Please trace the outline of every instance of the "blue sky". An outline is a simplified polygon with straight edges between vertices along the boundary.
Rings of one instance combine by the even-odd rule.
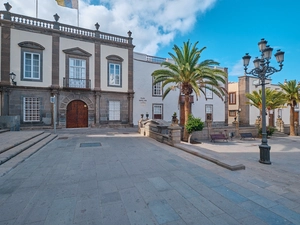
[[[277,0],[218,0],[213,7],[204,14],[197,16],[197,22],[191,31],[184,35],[177,35],[174,41],[178,46],[189,39],[193,42],[199,41],[199,47],[206,46],[201,59],[213,59],[219,62],[221,66],[228,67],[229,71],[229,81],[237,81],[239,76],[243,75],[243,68],[241,59],[247,52],[252,56],[249,68],[253,68],[252,60],[257,56],[260,56],[257,43],[263,38],[267,40],[269,45],[274,48],[273,55],[278,48],[285,52],[284,68],[281,71],[272,75],[272,83],[277,84],[279,81],[283,83],[284,79],[291,80],[293,79],[300,80],[300,73],[297,69],[299,65],[300,43],[300,1],[294,0],[287,0],[283,1]],[[172,45],[171,44],[160,49],[157,54],[159,56],[167,57],[167,52],[171,51]],[[271,58],[271,66],[279,68],[274,56]]]
[[[273,84],[293,79],[300,80],[297,69],[300,50],[300,1],[294,0],[166,0],[79,0],[79,26],[95,30],[94,23],[99,22],[101,31],[118,35],[127,36],[128,29],[132,31],[133,42],[135,46],[135,51],[160,57],[169,57],[168,52],[172,52],[174,44],[180,46],[189,39],[193,43],[199,41],[198,48],[207,47],[202,54],[201,60],[210,59],[218,61],[222,67],[227,67],[229,71],[229,81],[237,81],[239,76],[243,75],[242,57],[248,52],[252,57],[249,69],[253,68],[252,60],[260,54],[257,43],[264,37],[273,49],[273,56],[278,48],[285,52],[284,70],[271,76]],[[77,26],[77,10],[62,7],[57,5],[55,0],[10,0],[9,2],[13,7],[11,12],[36,17],[36,5],[38,1],[38,18],[54,21],[53,16],[56,12],[60,17],[60,23]],[[279,68],[274,56],[271,61],[271,66]]]

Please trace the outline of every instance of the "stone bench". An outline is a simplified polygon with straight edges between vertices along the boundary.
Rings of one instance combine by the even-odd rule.
[[[228,141],[228,138],[223,134],[212,134],[210,135],[211,139],[211,143],[212,141],[215,142],[215,140],[219,140]]]

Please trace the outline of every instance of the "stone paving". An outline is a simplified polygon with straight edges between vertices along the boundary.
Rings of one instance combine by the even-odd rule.
[[[0,224],[99,224],[117,225],[136,224],[208,224],[300,224],[300,181],[299,177],[300,143],[299,137],[270,139],[272,165],[265,165],[258,163],[258,150],[259,140],[231,141],[227,143],[220,142],[212,143],[208,142],[186,146],[222,159],[245,164],[246,170],[231,171],[178,149],[139,135],[134,128],[128,129],[110,129],[65,129],[57,131],[59,137],[0,178]]]

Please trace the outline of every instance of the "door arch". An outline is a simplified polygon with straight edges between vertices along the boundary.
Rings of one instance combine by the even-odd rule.
[[[70,102],[67,107],[66,122],[66,127],[69,128],[73,128],[88,127],[88,109],[87,104],[80,100],[74,100]]]

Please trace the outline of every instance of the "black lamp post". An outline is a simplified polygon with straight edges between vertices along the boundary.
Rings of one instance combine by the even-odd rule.
[[[10,75],[10,78],[12,82],[13,86],[16,86],[17,82],[15,81],[14,81],[16,77],[16,74],[12,72],[8,75]]]
[[[275,68],[270,66],[270,61],[272,54],[273,48],[266,45],[268,41],[262,39],[258,44],[259,50],[261,53],[261,58],[256,57],[253,61],[255,68],[248,72],[247,68],[249,64],[251,56],[247,52],[243,59],[244,69],[246,74],[249,74],[255,77],[259,78],[262,89],[262,141],[259,147],[260,151],[260,158],[259,162],[265,164],[271,164],[270,157],[270,151],[271,147],[269,146],[267,141],[266,122],[266,110],[265,87],[265,81],[268,77],[274,73],[282,70],[284,58],[284,52],[278,50],[275,54],[276,59],[279,64],[279,70],[275,69]]]

